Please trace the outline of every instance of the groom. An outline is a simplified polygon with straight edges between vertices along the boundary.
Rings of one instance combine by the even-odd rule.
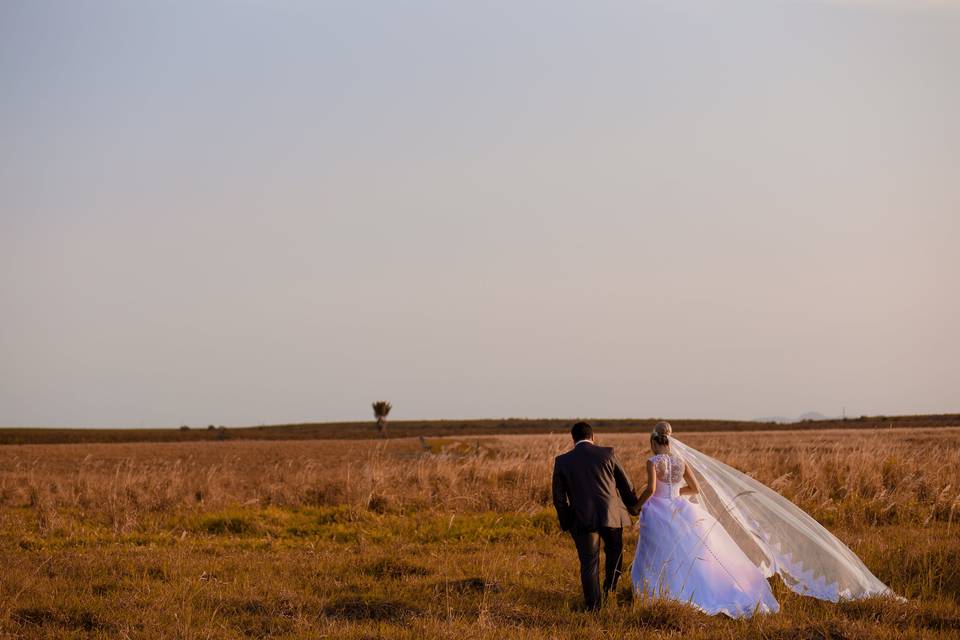
[[[561,529],[571,533],[579,555],[581,580],[587,610],[598,610],[601,603],[601,587],[599,579],[600,542],[604,544],[605,568],[603,596],[615,589],[621,571],[623,551],[622,528],[631,524],[630,514],[637,515],[640,507],[639,500],[630,481],[611,448],[594,445],[592,428],[587,422],[578,422],[570,429],[575,445],[571,451],[556,457],[552,485],[553,499]]]

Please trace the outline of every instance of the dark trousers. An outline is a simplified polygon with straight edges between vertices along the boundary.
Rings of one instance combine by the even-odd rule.
[[[581,580],[587,610],[599,609],[601,602],[601,587],[599,577],[600,545],[602,539],[605,559],[605,572],[603,586],[604,595],[615,588],[622,569],[623,544],[622,539],[622,528],[614,528],[602,527],[598,530],[588,531],[575,527],[571,533],[579,555]]]

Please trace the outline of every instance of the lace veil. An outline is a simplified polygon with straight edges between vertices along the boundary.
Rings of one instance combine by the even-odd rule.
[[[682,457],[700,484],[699,502],[724,528],[743,551],[768,577],[778,573],[787,586],[796,593],[834,602],[843,599],[857,599],[878,595],[894,595],[892,591],[871,573],[861,560],[846,546],[810,516],[791,502],[763,484],[729,466],[686,445],[670,436],[671,448]]]

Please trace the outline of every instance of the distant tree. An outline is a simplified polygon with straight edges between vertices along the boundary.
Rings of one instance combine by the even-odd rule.
[[[371,404],[376,420],[378,432],[385,437],[386,434],[387,422],[387,418],[393,406],[387,401],[378,401]]]
[[[181,431],[186,431],[190,430],[190,427],[187,425],[183,425],[179,427]]]

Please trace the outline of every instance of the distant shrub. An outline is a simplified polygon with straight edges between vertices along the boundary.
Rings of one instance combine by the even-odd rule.
[[[190,430],[190,427],[187,425],[181,425],[180,427],[180,431],[186,431]]]
[[[391,402],[383,401],[378,401],[371,404],[376,421],[378,431],[382,436],[386,436],[387,422],[387,418],[392,408]]]

